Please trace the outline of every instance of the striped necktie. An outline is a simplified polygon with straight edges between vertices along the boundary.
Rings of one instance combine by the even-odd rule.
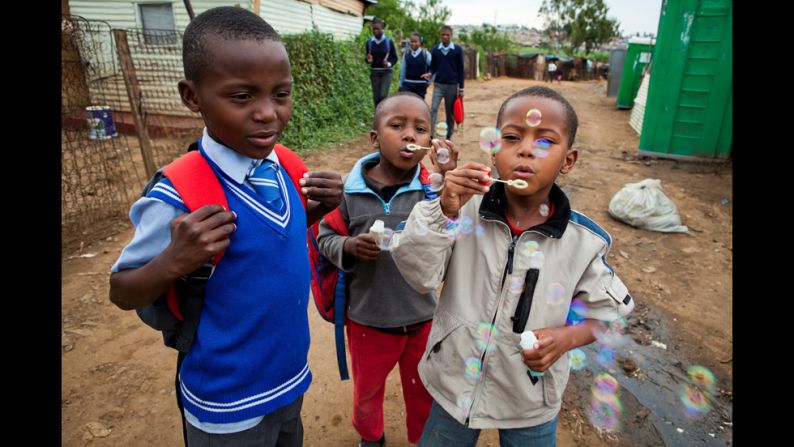
[[[248,178],[249,183],[253,186],[256,192],[273,208],[280,211],[284,204],[281,194],[279,183],[276,172],[278,167],[275,163],[269,160],[265,159],[259,166],[255,168]]]

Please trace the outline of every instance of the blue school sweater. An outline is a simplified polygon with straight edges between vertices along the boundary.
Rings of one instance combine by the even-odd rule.
[[[382,41],[379,44],[372,35],[365,44],[365,52],[373,55],[373,59],[370,65],[371,70],[377,71],[380,70],[391,70],[397,61],[397,55],[393,41],[387,36],[383,35]],[[391,65],[387,66],[384,62],[386,58]]]
[[[431,71],[435,76],[435,82],[445,84],[458,84],[460,89],[464,89],[464,68],[463,51],[462,47],[450,42],[450,49],[445,56],[441,49],[444,47],[440,44],[433,48],[431,66]]]
[[[425,83],[429,82],[420,76],[430,71],[430,65],[427,60],[431,57],[424,49],[420,49],[418,56],[413,56],[412,52],[409,48],[403,56],[403,66],[401,74],[402,75],[401,82]]]
[[[238,183],[223,173],[210,161],[226,195],[229,208],[237,213],[237,229],[231,236],[231,243],[206,284],[204,302],[196,335],[191,350],[183,362],[180,372],[182,400],[186,410],[203,422],[216,423],[233,423],[267,414],[291,403],[308,389],[311,379],[307,358],[310,340],[307,311],[311,275],[306,246],[306,216],[298,193],[285,171],[281,168],[278,174],[281,192],[287,192],[286,205],[281,213],[274,211],[249,187]],[[184,210],[179,198],[160,193],[156,197]],[[171,183],[163,178],[165,188],[155,188],[163,192]]]

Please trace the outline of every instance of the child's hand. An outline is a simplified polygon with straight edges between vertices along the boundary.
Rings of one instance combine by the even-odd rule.
[[[182,214],[171,222],[171,242],[164,252],[170,257],[169,265],[173,266],[175,272],[180,276],[193,272],[229,246],[230,240],[228,236],[238,228],[234,222],[237,215],[233,212],[227,211],[220,205],[207,205],[189,214]]]
[[[544,372],[555,362],[570,349],[571,345],[570,340],[566,337],[564,328],[545,328],[532,331],[539,337],[535,348],[523,350],[521,352],[524,364],[533,371],[540,372]]]
[[[420,76],[422,79],[429,80],[431,77],[431,73],[428,72],[428,73],[423,74]]]
[[[450,171],[445,174],[444,182],[445,186],[441,196],[441,208],[443,213],[448,217],[454,217],[465,203],[475,194],[482,194],[488,192],[489,188],[487,185],[490,177],[490,169],[486,166],[480,163],[474,162],[469,162],[463,166]]]
[[[373,57],[369,52],[366,57],[367,62],[371,63],[373,61]]]
[[[308,200],[314,200],[321,203],[329,209],[335,209],[341,203],[343,196],[343,182],[339,173],[328,171],[316,171],[314,172],[307,172],[299,182],[302,187],[301,191]]]
[[[376,239],[371,234],[366,233],[356,236],[347,238],[344,243],[343,248],[345,253],[347,253],[362,261],[369,261],[371,262],[376,260],[380,252]]]
[[[451,140],[446,140],[442,141],[434,138],[431,143],[432,149],[429,154],[432,164],[438,169],[435,169],[443,175],[457,167],[457,162],[459,155],[459,151]],[[438,157],[437,152],[441,147],[445,147],[449,152],[449,158],[447,162],[442,164],[438,162]]]

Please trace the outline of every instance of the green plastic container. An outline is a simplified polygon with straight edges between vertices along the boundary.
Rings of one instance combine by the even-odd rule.
[[[643,70],[650,61],[654,47],[652,38],[632,38],[628,43],[628,47],[626,55],[619,89],[617,97],[617,108],[622,109],[628,109],[632,107],[636,96],[640,86]]]
[[[732,0],[671,0],[665,2],[660,19],[659,33],[653,58],[651,75],[639,146],[640,154],[677,159],[722,159],[730,157],[732,146]]]

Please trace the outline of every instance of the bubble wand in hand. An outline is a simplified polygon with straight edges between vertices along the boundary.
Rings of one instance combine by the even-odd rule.
[[[500,182],[519,189],[523,189],[528,187],[528,183],[526,181],[519,179],[513,179],[505,180],[493,178],[488,179],[493,182]]]
[[[440,147],[437,153],[437,161],[441,164],[446,164],[449,160],[449,150],[444,147]],[[411,143],[411,144],[406,145],[406,149],[413,152],[417,152],[423,150],[431,150],[431,147],[426,147]]]
[[[426,147],[411,143],[406,146],[406,149],[410,151],[415,152],[422,150],[429,150],[433,148],[429,147]]]

